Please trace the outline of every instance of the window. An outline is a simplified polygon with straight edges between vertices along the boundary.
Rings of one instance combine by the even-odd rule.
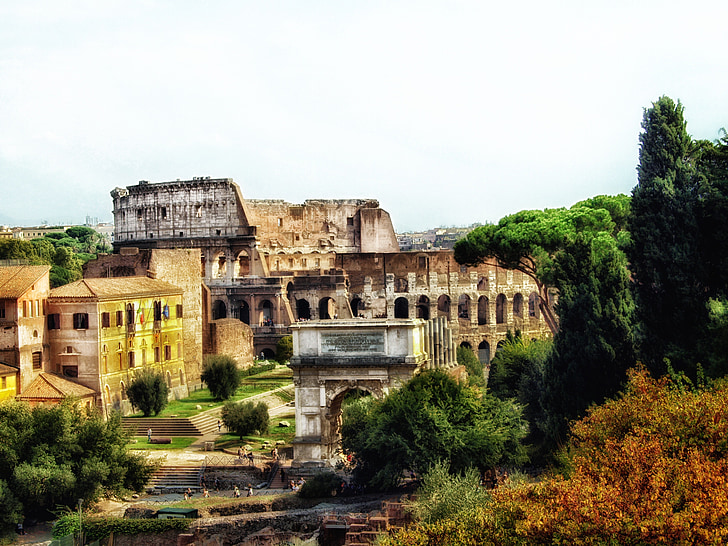
[[[73,313],[73,328],[78,330],[83,329],[88,329],[88,313]]]
[[[154,321],[161,321],[162,319],[162,306],[161,301],[154,301],[153,303],[154,315]]]
[[[171,360],[171,346],[169,345],[165,345],[164,348],[164,357],[165,361]]]
[[[60,329],[60,314],[56,313],[52,314],[48,314],[48,329],[51,330],[56,329]]]
[[[116,313],[116,326],[123,326],[124,322],[123,311],[121,310],[117,310]]]
[[[135,367],[135,353],[132,351],[131,350],[128,354],[128,367],[131,368]]]
[[[126,321],[128,325],[132,325],[135,323],[134,306],[133,304],[127,304]]]
[[[32,366],[34,370],[38,370],[42,368],[42,353],[40,352],[33,352],[32,355]]]
[[[201,218],[202,216],[202,206],[197,206],[196,209],[196,216],[197,218]]]
[[[347,226],[353,226],[354,224],[354,218],[352,217],[348,217],[347,220]]]
[[[102,328],[109,328],[110,326],[110,313],[106,312],[102,312],[101,319],[102,324]]]
[[[423,269],[428,267],[428,258],[425,256],[420,256],[418,259],[418,264],[420,269]]]
[[[282,218],[278,218],[277,223],[278,227],[282,227],[283,225],[283,220]]]
[[[5,319],[6,317],[5,312],[5,308],[4,306],[0,306],[0,319]]]
[[[176,307],[176,317],[178,318],[182,318],[183,316],[183,308],[182,304],[177,304]]]
[[[22,315],[23,317],[27,317],[29,316],[28,303],[27,301],[23,301],[22,310]]]
[[[140,209],[137,209],[137,220],[141,221],[143,217],[143,211],[140,207]]]
[[[161,362],[160,354],[160,350],[159,346],[155,346],[154,349],[154,354],[155,362]]]
[[[161,215],[162,219],[166,219],[167,217],[167,212],[166,207],[161,207]]]
[[[1,387],[2,389],[6,389],[7,387],[7,379],[4,375],[2,378],[2,382]]]

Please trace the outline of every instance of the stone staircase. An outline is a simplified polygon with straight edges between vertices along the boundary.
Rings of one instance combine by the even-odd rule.
[[[161,466],[153,475],[148,485],[148,489],[151,489],[161,493],[184,493],[188,488],[194,493],[201,493],[200,482],[203,472],[203,466]]]
[[[147,430],[151,428],[153,437],[169,437],[173,436],[182,437],[191,437],[201,436],[205,433],[200,430],[187,418],[122,418],[122,426],[124,430],[132,431],[135,436],[146,436]]]

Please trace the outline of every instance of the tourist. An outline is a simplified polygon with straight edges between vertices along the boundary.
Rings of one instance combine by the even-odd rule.
[[[207,488],[205,486],[203,489],[203,498],[209,498],[209,493]]]
[[[150,427],[147,432],[148,443],[152,442],[151,441],[152,435],[152,430]]]
[[[238,498],[240,497],[240,493],[239,489],[237,485],[235,485],[234,488],[233,496],[236,498]]]
[[[222,424],[220,420],[218,418],[217,425],[219,434],[221,432],[221,428]]]

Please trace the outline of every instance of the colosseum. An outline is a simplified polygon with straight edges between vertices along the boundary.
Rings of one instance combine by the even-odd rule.
[[[473,268],[456,263],[451,250],[400,252],[390,215],[373,199],[307,200],[301,205],[278,200],[246,200],[233,179],[200,177],[191,180],[154,183],[145,181],[112,191],[115,230],[114,251],[127,247],[158,249],[184,248],[199,249],[201,272],[209,299],[209,315],[212,319],[236,318],[252,327],[256,355],[273,356],[277,340],[290,332],[290,325],[296,321],[314,320],[446,317],[458,345],[470,346],[484,363],[488,363],[509,329],[535,339],[551,335],[540,310],[541,303],[534,281],[524,274],[487,263]]]

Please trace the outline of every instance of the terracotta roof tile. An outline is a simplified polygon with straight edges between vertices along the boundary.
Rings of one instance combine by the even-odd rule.
[[[19,298],[32,287],[32,285],[41,279],[46,274],[50,271],[50,266],[43,265],[39,266],[34,266],[23,265],[19,266],[0,266],[0,298],[15,299]]]
[[[59,400],[68,396],[83,397],[95,395],[95,391],[89,388],[64,378],[58,375],[49,373],[40,373],[26,389],[17,398],[25,401],[42,399],[43,400]]]
[[[0,376],[5,376],[9,375],[16,374],[19,372],[18,368],[1,363],[0,364]]]
[[[183,290],[163,281],[146,277],[113,277],[111,278],[87,278],[51,290],[50,299],[70,298],[79,299],[96,299],[100,300],[111,299],[116,299],[120,297],[142,297],[147,296],[180,294]]]

